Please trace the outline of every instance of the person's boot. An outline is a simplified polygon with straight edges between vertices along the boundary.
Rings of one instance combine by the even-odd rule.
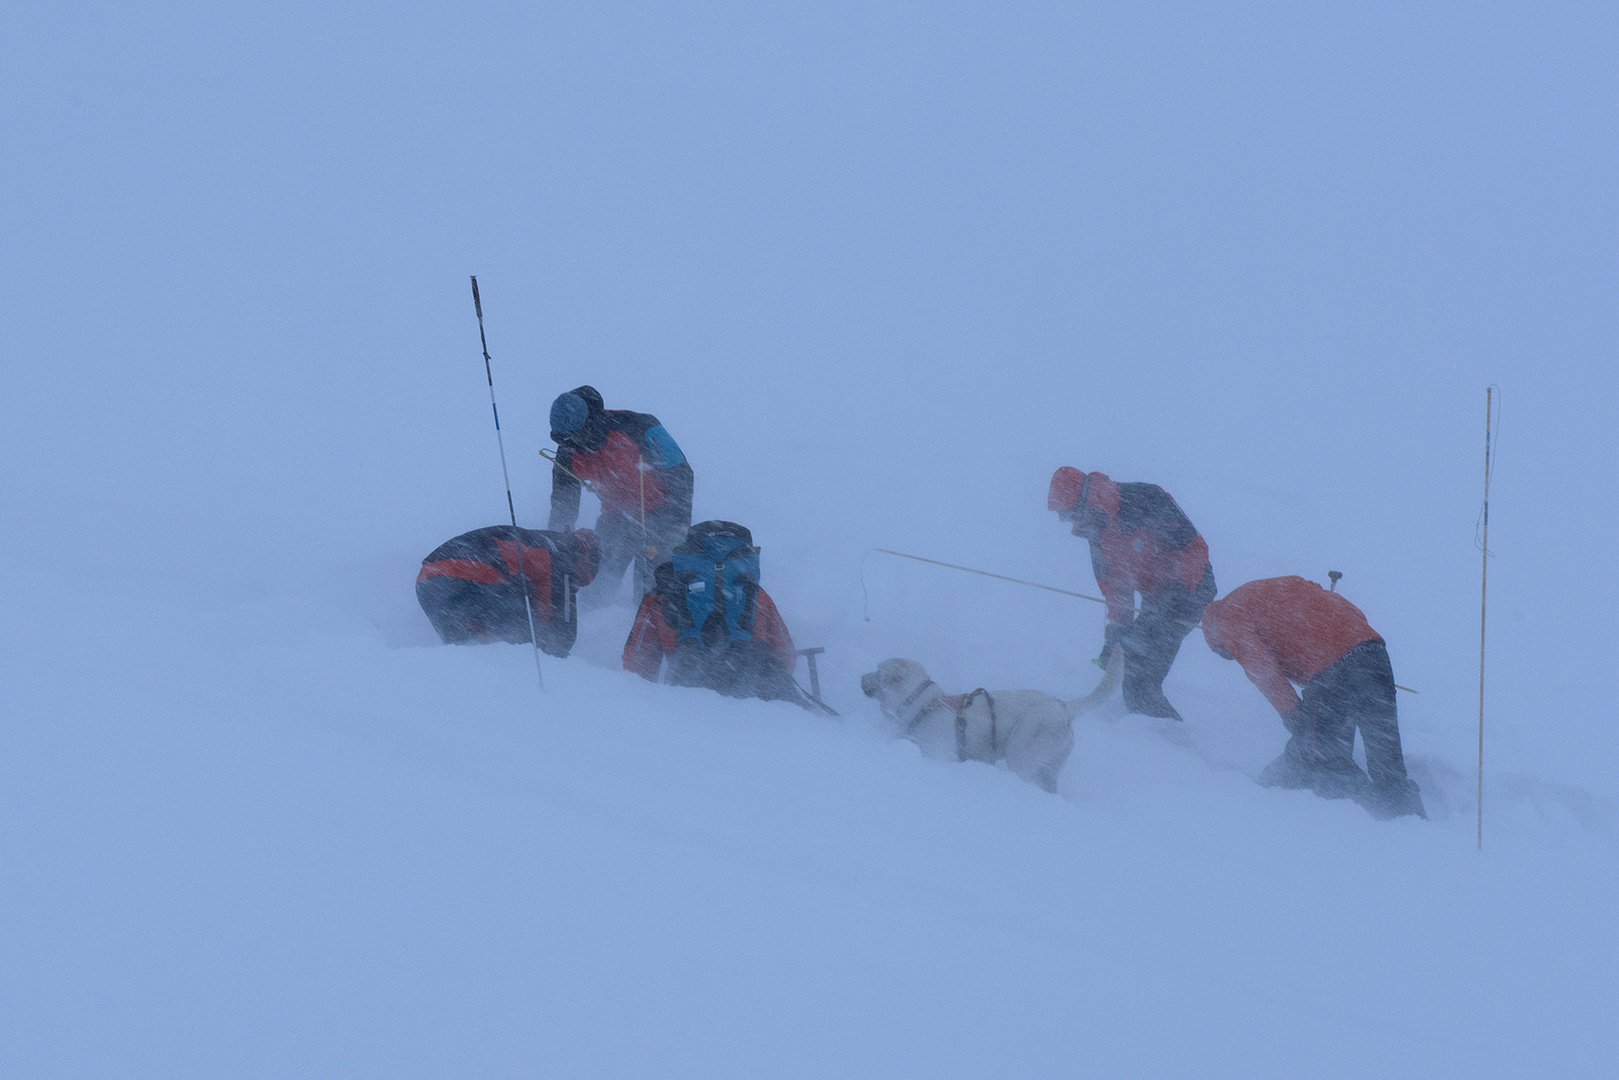
[[[1370,784],[1360,801],[1370,814],[1379,820],[1389,820],[1404,816],[1418,816],[1426,821],[1427,817],[1418,785],[1407,777],[1397,780]]]
[[[1290,739],[1283,753],[1266,766],[1255,780],[1261,786],[1296,790],[1310,787],[1314,771],[1299,752],[1295,740]]]
[[[1168,719],[1176,721],[1183,721],[1182,717],[1164,695],[1160,692],[1130,707],[1130,712],[1151,717]]]
[[[1370,779],[1352,759],[1319,761],[1313,770],[1310,786],[1317,795],[1326,799],[1353,798],[1361,802],[1370,788]]]
[[[1182,717],[1164,695],[1160,686],[1152,685],[1145,680],[1135,681],[1130,678],[1129,661],[1127,654],[1123,696],[1126,708],[1130,713],[1152,717],[1181,721]]]

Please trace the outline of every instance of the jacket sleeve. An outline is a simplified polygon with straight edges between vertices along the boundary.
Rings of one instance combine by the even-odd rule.
[[[624,648],[622,660],[624,669],[634,672],[655,683],[666,651],[666,636],[671,636],[664,620],[656,593],[649,592],[643,598]]]
[[[1208,547],[1204,539],[1199,535],[1175,554],[1175,564],[1173,570],[1173,577],[1195,593],[1206,572],[1211,570]]]
[[[688,523],[692,518],[694,475],[690,465],[683,461],[678,465],[668,469],[659,470],[662,492],[660,511]]]
[[[1133,581],[1122,579],[1119,574],[1123,560],[1118,558],[1110,558],[1107,549],[1108,532],[1117,533],[1111,524],[1099,539],[1089,541],[1092,558],[1092,565],[1098,587],[1106,601],[1108,622],[1128,625],[1133,622],[1135,606]]]
[[[764,644],[790,675],[796,669],[797,653],[793,640],[773,601],[761,588],[756,594],[753,632],[755,639]]]
[[[654,415],[641,413],[623,413],[626,434],[633,434],[640,457],[638,464],[644,485],[645,510],[690,521],[693,483],[693,472],[679,446]]]
[[[1230,633],[1222,626],[1221,639],[1234,659],[1242,666],[1244,674],[1284,717],[1300,704],[1300,698],[1282,671],[1271,649],[1250,632],[1242,630]]]
[[[573,453],[570,447],[560,447],[557,453],[557,462],[553,465],[551,503],[548,530],[560,532],[570,532],[575,528],[581,499],[581,486],[579,480],[568,471],[572,464]]]

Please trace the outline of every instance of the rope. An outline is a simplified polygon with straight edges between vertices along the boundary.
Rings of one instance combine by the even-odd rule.
[[[1036,588],[1099,603],[1107,603],[1104,599],[1025,580],[949,563],[881,548],[875,548],[878,552],[963,571]]]

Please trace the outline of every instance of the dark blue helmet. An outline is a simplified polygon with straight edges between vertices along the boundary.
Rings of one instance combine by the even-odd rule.
[[[589,405],[578,393],[568,392],[557,397],[551,406],[550,415],[550,427],[554,435],[567,435],[580,431],[588,421],[590,413]]]
[[[556,443],[594,449],[604,441],[607,433],[603,403],[600,393],[586,384],[556,398],[550,410],[551,437]]]

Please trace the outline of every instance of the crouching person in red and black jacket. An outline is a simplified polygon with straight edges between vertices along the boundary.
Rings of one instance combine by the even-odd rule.
[[[496,526],[465,533],[443,544],[424,559],[415,585],[419,602],[444,643],[492,642],[529,643],[531,613],[539,647],[553,656],[567,657],[577,634],[576,591],[591,581],[599,563],[600,549],[595,534],[588,530],[565,533]],[[530,602],[525,606],[522,583],[527,580]]]
[[[1377,817],[1426,816],[1417,785],[1407,777],[1397,722],[1396,691],[1386,644],[1352,602],[1302,577],[1292,576],[1251,581],[1206,607],[1201,626],[1209,647],[1223,658],[1239,661],[1245,673],[1279,712],[1291,737],[1284,751],[1257,779],[1266,786],[1309,788],[1326,798],[1353,797]],[[1356,728],[1362,735],[1369,779],[1352,758]],[[1303,686],[1302,700],[1293,684]]]
[[[1047,506],[1072,526],[1073,534],[1088,540],[1093,571],[1107,605],[1107,623],[1101,657],[1106,658],[1116,642],[1124,647],[1123,699],[1130,712],[1178,720],[1182,719],[1163,694],[1162,685],[1182,643],[1217,592],[1206,542],[1167,492],[1155,484],[1117,483],[1098,471],[1087,474],[1066,465],[1052,475]],[[1135,606],[1135,594],[1142,596],[1139,613]]]
[[[623,652],[623,667],[651,680],[679,685],[707,687],[731,697],[753,697],[771,700],[805,701],[792,676],[798,658],[790,635],[770,596],[759,585],[759,551],[746,528],[731,522],[711,521],[697,524],[654,573],[654,588],[644,596]]]

